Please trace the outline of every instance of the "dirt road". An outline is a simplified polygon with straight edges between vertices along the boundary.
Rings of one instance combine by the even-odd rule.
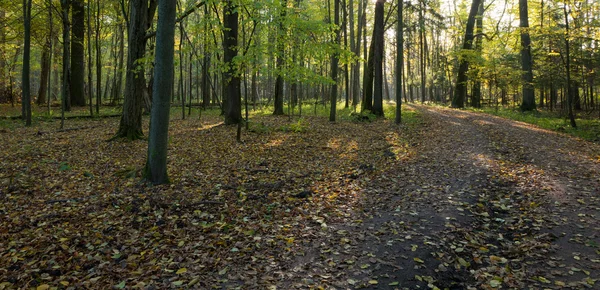
[[[477,113],[441,108],[413,106],[420,113],[423,123],[411,139],[415,155],[409,162],[400,162],[393,168],[376,177],[364,191],[365,199],[362,212],[353,219],[333,226],[331,236],[314,242],[306,254],[296,260],[292,270],[296,275],[291,284],[299,287],[323,284],[337,288],[400,289],[470,289],[543,289],[596,289],[600,288],[600,146],[526,124]]]

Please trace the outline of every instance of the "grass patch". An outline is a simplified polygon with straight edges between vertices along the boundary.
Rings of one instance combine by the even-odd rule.
[[[535,125],[545,129],[562,132],[590,141],[600,141],[600,119],[594,119],[576,118],[577,128],[572,128],[568,118],[557,115],[557,113],[544,110],[540,110],[531,112],[522,112],[518,109],[506,108],[498,108],[498,111],[494,108],[487,108],[477,109],[469,108],[468,110],[485,113],[509,119],[523,122]]]

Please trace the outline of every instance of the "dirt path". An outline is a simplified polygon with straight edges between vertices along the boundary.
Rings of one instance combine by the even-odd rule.
[[[414,106],[423,118],[422,130],[412,137],[416,157],[378,176],[365,191],[364,210],[342,224],[331,225],[328,235],[315,240],[307,250],[299,254],[291,269],[290,286],[323,285],[337,288],[408,289],[437,289],[498,289],[550,288],[599,289],[600,282],[600,146],[532,126],[487,115],[441,108]]]

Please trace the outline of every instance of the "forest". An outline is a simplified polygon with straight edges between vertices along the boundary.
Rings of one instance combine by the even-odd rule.
[[[592,289],[600,287],[600,88],[600,3],[594,0],[256,0],[25,0],[0,2],[0,289],[563,289]]]

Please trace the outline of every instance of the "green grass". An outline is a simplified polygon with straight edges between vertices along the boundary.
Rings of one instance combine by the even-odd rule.
[[[468,110],[490,114],[509,119],[523,122],[535,125],[545,129],[563,132],[590,141],[600,141],[600,119],[576,118],[577,128],[572,128],[568,118],[559,116],[555,113],[542,110],[530,112],[522,112],[518,109],[506,108],[500,108],[497,110],[494,108],[487,108],[477,109],[469,108]]]

